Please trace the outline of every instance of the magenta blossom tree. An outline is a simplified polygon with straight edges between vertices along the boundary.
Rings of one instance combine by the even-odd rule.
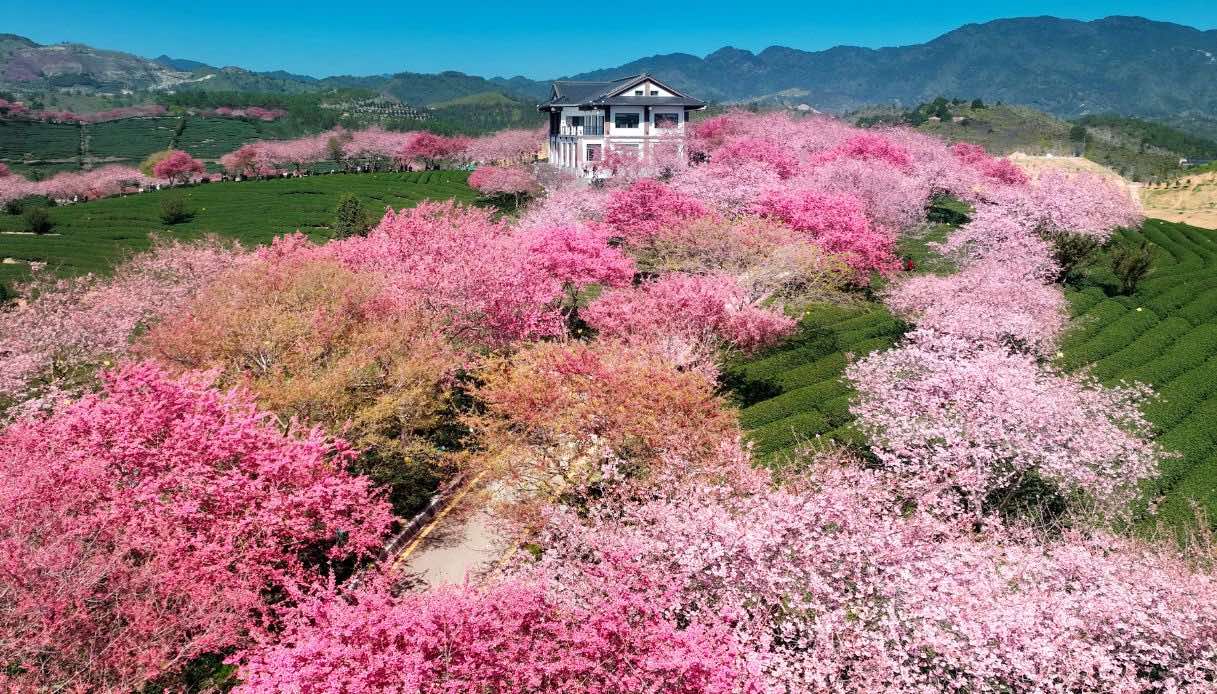
[[[859,200],[850,196],[821,194],[811,191],[795,192],[769,191],[752,206],[751,211],[762,216],[777,219],[797,230],[808,233],[813,241],[827,251],[842,256],[858,275],[857,282],[865,284],[871,272],[889,273],[899,268],[899,264],[894,252],[894,238],[871,225]]]
[[[173,183],[184,183],[190,180],[193,176],[205,173],[204,165],[201,161],[192,157],[186,152],[179,150],[172,150],[163,158],[154,165],[152,171],[157,178],[166,179]]]
[[[370,586],[345,597],[306,604],[281,641],[253,654],[240,670],[242,683],[237,692],[287,691],[416,692],[423,694],[462,694],[473,691],[532,691],[609,694],[661,691],[676,694],[734,693],[750,681],[736,656],[733,640],[725,624],[683,627],[654,600],[655,581],[640,578],[635,584],[604,585],[600,593],[578,602],[529,582],[505,581],[481,589],[470,586],[393,597],[383,588]]]
[[[239,646],[275,622],[281,609],[324,584],[321,573],[373,556],[391,521],[388,505],[372,492],[367,481],[343,472],[353,455],[346,443],[294,425],[285,428],[255,407],[248,393],[210,389],[206,375],[171,379],[157,367],[148,364],[123,367],[104,375],[104,389],[47,417],[17,422],[0,433],[0,587],[0,642],[5,643],[6,668],[0,672],[0,682],[12,692],[42,688],[125,693],[178,670],[197,656]]]
[[[535,258],[541,269],[575,291],[594,285],[609,287],[623,287],[633,279],[635,272],[634,262],[619,249],[610,245],[607,236],[601,229],[581,225],[541,228],[528,233],[525,238],[528,250]]]
[[[707,208],[695,198],[678,192],[666,185],[652,179],[642,179],[625,189],[613,193],[609,198],[604,210],[603,221],[614,231],[614,235],[622,237],[628,241],[645,240],[656,235],[665,227],[708,214]]]

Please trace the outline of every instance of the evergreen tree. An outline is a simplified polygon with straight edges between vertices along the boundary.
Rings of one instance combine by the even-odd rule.
[[[353,236],[365,236],[369,227],[368,221],[359,198],[353,194],[347,192],[339,200],[336,210],[336,217],[334,227],[335,238],[347,238]]]

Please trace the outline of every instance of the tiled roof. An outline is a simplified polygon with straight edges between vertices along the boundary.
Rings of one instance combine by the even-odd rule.
[[[553,82],[551,99],[538,106],[543,110],[553,106],[624,105],[647,106],[659,106],[664,105],[698,107],[705,106],[704,102],[680,93],[652,76],[643,73],[611,81],[582,81],[560,80]],[[663,86],[677,96],[659,97],[625,95],[609,96],[643,79],[648,79]]]

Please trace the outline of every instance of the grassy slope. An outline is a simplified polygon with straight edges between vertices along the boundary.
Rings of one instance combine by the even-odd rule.
[[[1103,268],[1094,269],[1079,288],[1068,291],[1077,322],[1063,343],[1063,367],[1076,368],[1091,365],[1096,376],[1108,384],[1137,380],[1152,385],[1161,397],[1146,408],[1146,415],[1159,430],[1159,441],[1182,457],[1165,462],[1160,478],[1150,487],[1151,496],[1162,496],[1161,517],[1168,524],[1184,524],[1192,518],[1190,503],[1194,500],[1207,507],[1210,519],[1217,520],[1217,232],[1158,220],[1148,220],[1141,230],[1124,233],[1127,241],[1147,239],[1158,248],[1153,273],[1132,296],[1115,296],[1115,278]]]
[[[181,189],[195,215],[192,220],[169,228],[159,220],[160,202],[166,191],[145,193],[50,209],[59,236],[0,234],[0,257],[47,262],[61,273],[104,272],[125,255],[148,247],[150,233],[157,232],[168,238],[194,239],[210,232],[239,239],[248,244],[266,243],[275,236],[298,229],[317,239],[327,238],[339,195],[348,191],[360,196],[369,212],[378,212],[387,207],[409,207],[424,199],[474,200],[478,195],[465,184],[466,172],[430,172],[319,176],[305,178],[207,184]],[[8,282],[26,276],[27,264],[0,264],[0,281]],[[22,217],[0,214],[0,231],[22,230]]]
[[[942,122],[927,122],[920,125],[917,129],[954,142],[963,141],[981,145],[991,152],[1005,154],[1020,151],[1029,154],[1053,153],[1059,155],[1072,154],[1074,147],[1069,140],[1070,124],[1046,113],[1023,107],[994,105],[983,109],[974,109],[964,106],[951,106],[951,113],[968,119],[966,123]]]

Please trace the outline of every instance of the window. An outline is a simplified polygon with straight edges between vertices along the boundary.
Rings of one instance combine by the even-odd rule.
[[[679,114],[675,113],[654,113],[654,124],[657,129],[669,129],[678,127],[680,120]]]
[[[620,155],[637,159],[640,159],[640,146],[636,144],[625,144],[615,146],[613,151]]]
[[[578,127],[583,125],[584,117],[582,116],[569,116],[569,125],[573,127]]]
[[[634,91],[634,95],[637,96],[643,96],[644,92],[640,89]]]
[[[650,96],[659,96],[659,92],[656,90],[651,90],[650,92]]]
[[[635,129],[639,127],[640,123],[640,114],[634,113],[623,113],[614,115],[614,127],[620,129]]]
[[[599,161],[602,159],[601,154],[602,146],[599,144],[589,144],[586,148],[586,161],[591,162]]]

